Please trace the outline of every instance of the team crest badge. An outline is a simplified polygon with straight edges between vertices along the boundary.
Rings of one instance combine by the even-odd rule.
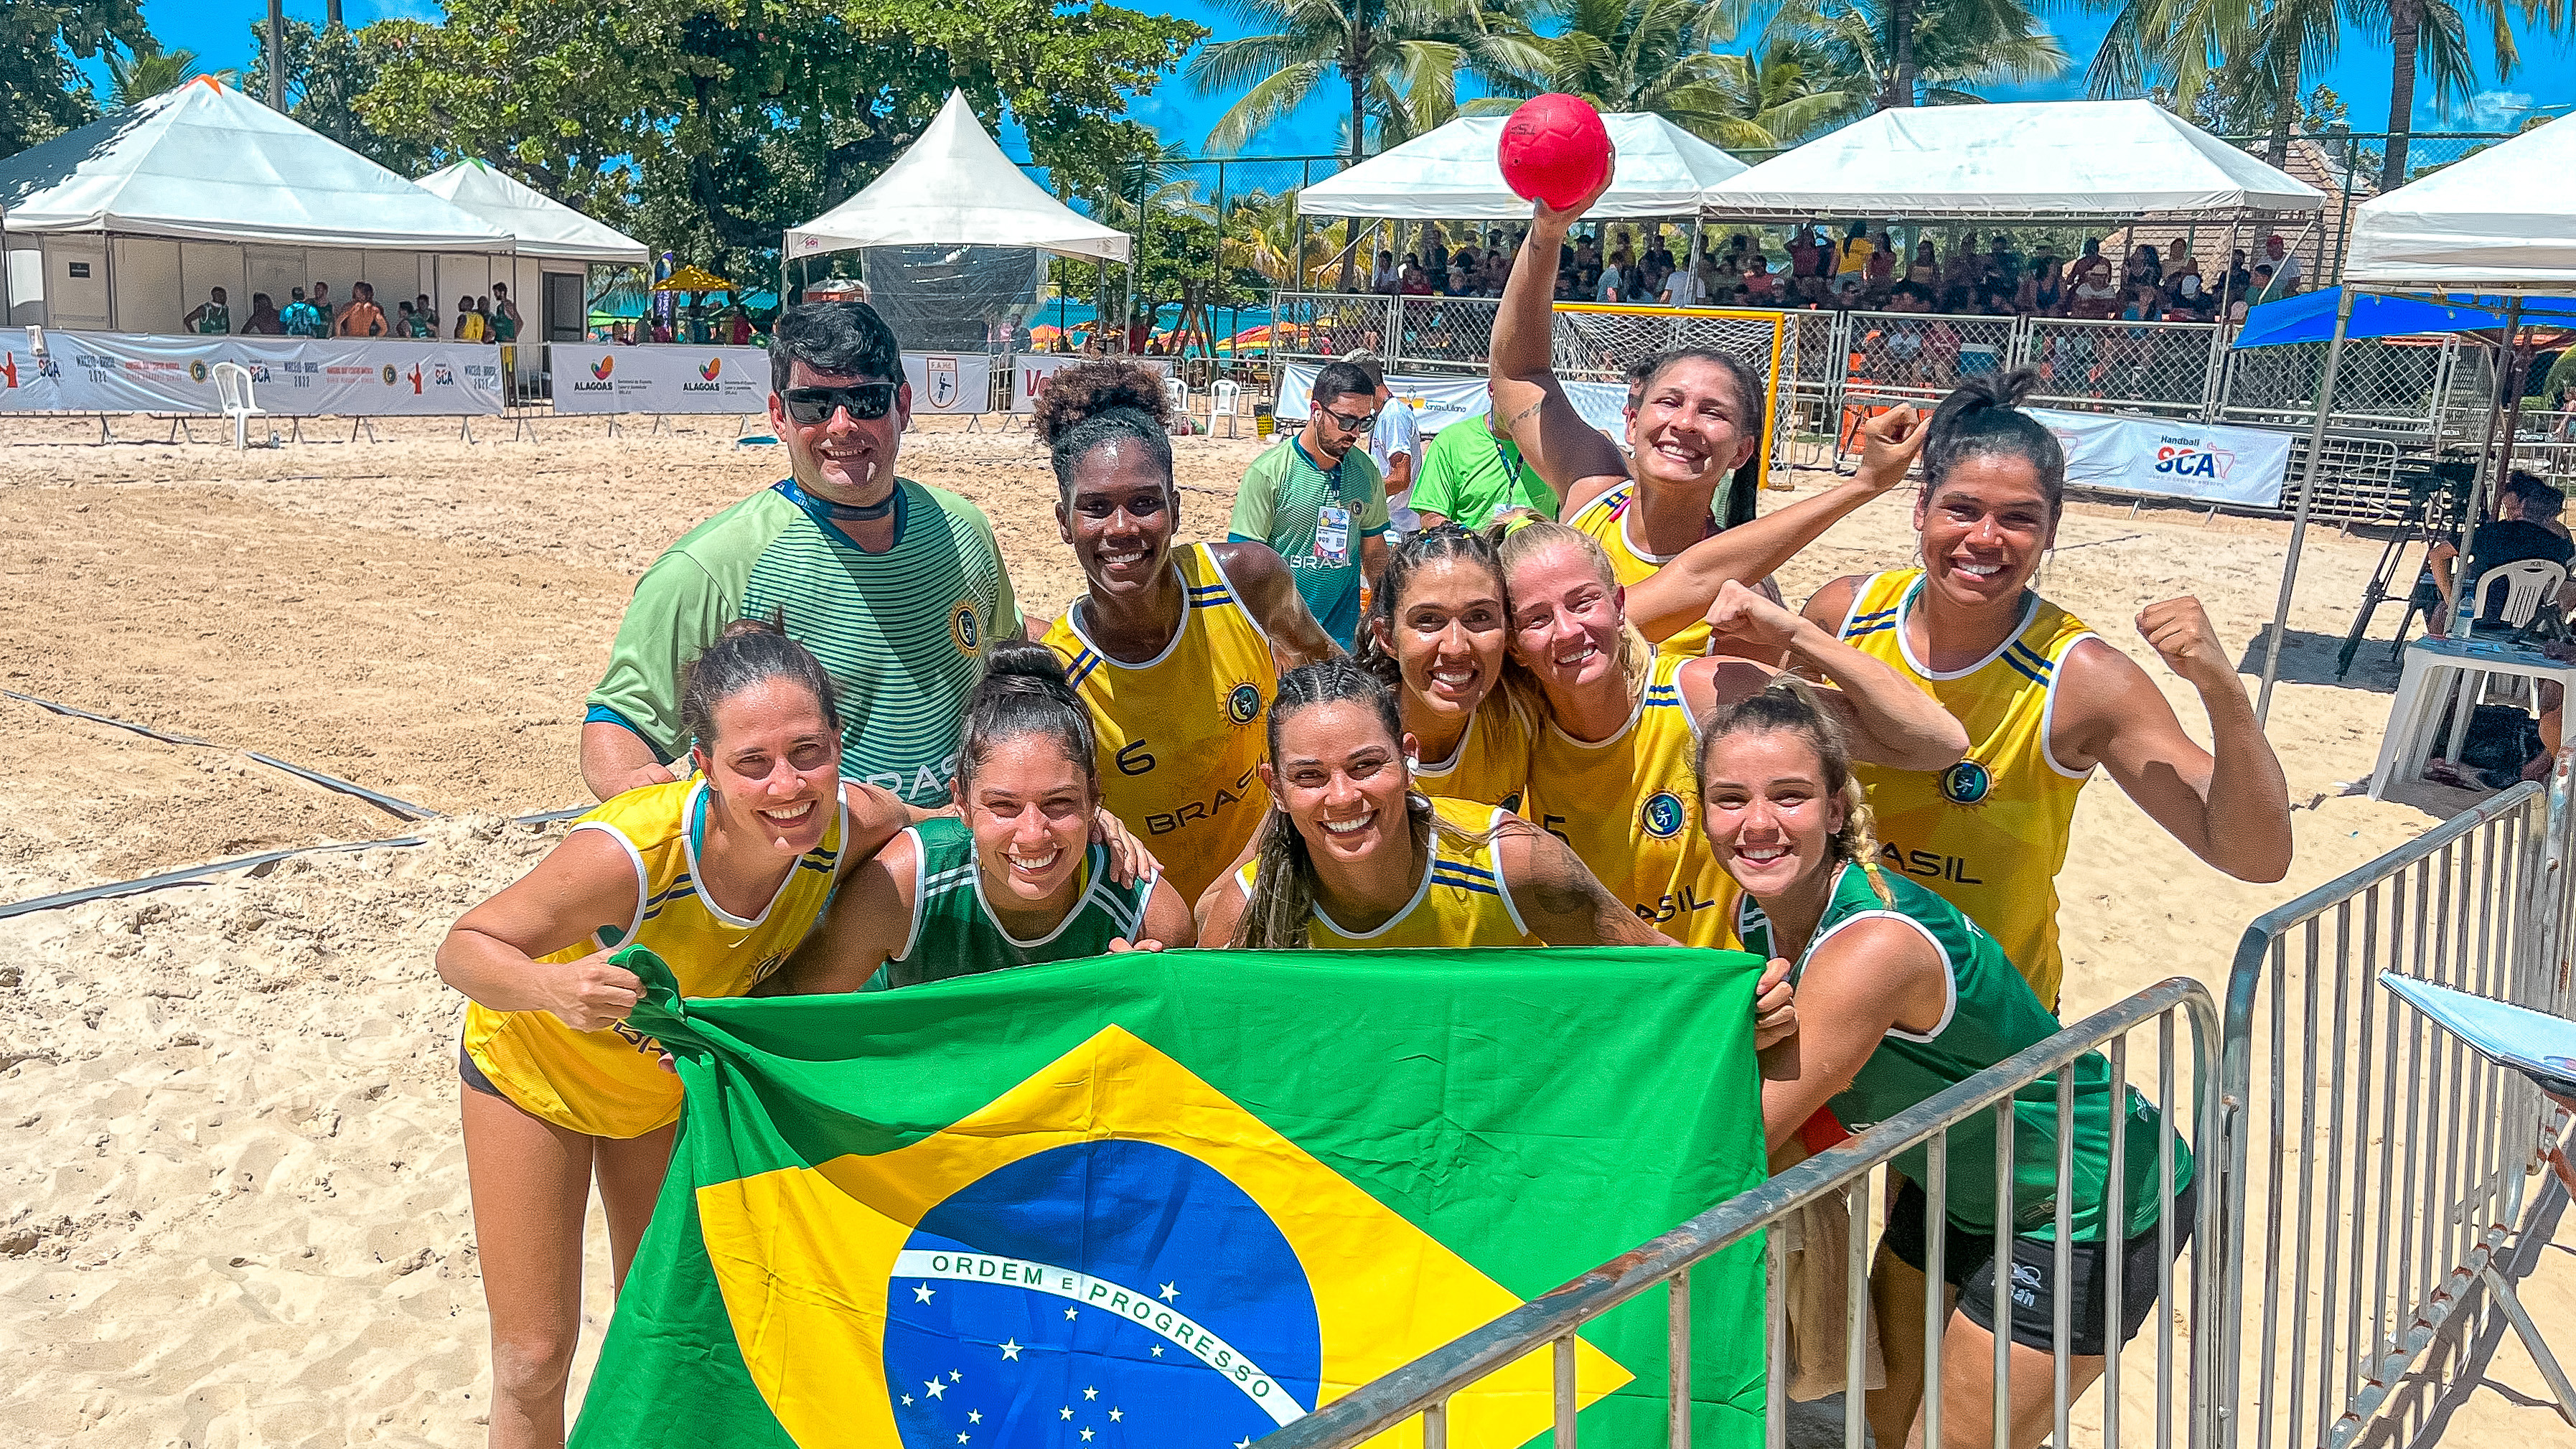
[[[981,645],[980,622],[971,601],[960,601],[952,611],[952,637],[960,652],[969,655],[979,654]]]
[[[383,383],[389,387],[398,384],[400,373],[395,365],[388,363],[381,368],[381,375]]]
[[[1992,777],[1986,767],[1972,759],[1963,759],[1940,774],[1939,787],[1944,797],[1952,803],[1965,806],[1978,804],[1992,791]]]
[[[1262,705],[1261,693],[1254,684],[1248,682],[1237,685],[1227,696],[1226,711],[1229,719],[1236,725],[1250,724],[1259,716]]]
[[[188,372],[192,381],[201,383],[207,380],[211,370],[203,360],[192,360],[189,365]]]
[[[1685,809],[1679,797],[1670,792],[1658,792],[1646,801],[1641,812],[1642,823],[1649,834],[1659,839],[1669,839],[1679,833],[1685,822]]]
[[[957,357],[935,355],[924,358],[925,383],[932,411],[945,410],[955,405],[961,396],[960,365]]]

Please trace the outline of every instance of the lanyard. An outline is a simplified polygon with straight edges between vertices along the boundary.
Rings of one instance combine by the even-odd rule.
[[[1507,449],[1510,445],[1503,439],[1491,437],[1489,432],[1489,440],[1493,445],[1496,457],[1503,470],[1503,482],[1506,489],[1512,489],[1516,484],[1521,464]]]

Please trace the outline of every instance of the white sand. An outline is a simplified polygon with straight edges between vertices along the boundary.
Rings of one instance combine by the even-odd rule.
[[[383,441],[238,454],[213,446],[7,444],[78,428],[0,424],[0,687],[212,740],[225,748],[168,745],[0,698],[9,810],[0,817],[0,902],[280,846],[422,833],[425,847],[300,858],[271,872],[0,922],[0,1424],[15,1442],[123,1445],[480,1444],[488,1373],[455,1100],[454,1029],[462,1003],[429,970],[429,953],[456,913],[525,869],[552,837],[496,818],[583,801],[573,755],[582,705],[637,572],[685,527],[776,476],[778,450],[735,448],[730,423],[608,440],[597,422],[551,425],[543,442],[459,444],[441,424],[395,425]],[[2086,791],[2062,893],[2069,1019],[2173,973],[2221,984],[2238,935],[2254,914],[2420,833],[2435,815],[2332,793],[2369,770],[2390,697],[2381,644],[2348,686],[2286,684],[2273,717],[2296,803],[2298,859],[2288,883],[2246,887],[2203,867],[2105,783]],[[2178,511],[2078,507],[2042,585],[2162,680],[2193,733],[2206,736],[2191,692],[2156,664],[2129,621],[2146,602],[2197,591],[2230,643],[2245,648],[2272,605],[2287,529]],[[906,444],[906,473],[968,494],[991,512],[1031,617],[1059,608],[1080,580],[1051,520],[1052,482],[1029,436],[933,432]],[[2325,638],[2289,651],[2291,679],[2323,679],[2378,544],[2313,535],[2293,627]],[[2451,1435],[2576,1445],[2511,1338]],[[1833,576],[1908,561],[1905,505],[1891,499],[1846,522],[1783,577],[1793,599]],[[1183,441],[1184,532],[1216,537],[1251,441]],[[253,748],[463,817],[418,827],[245,759]],[[2525,1299],[2576,1353],[2576,1229],[2565,1228]],[[589,1351],[607,1314],[603,1251],[593,1275]]]

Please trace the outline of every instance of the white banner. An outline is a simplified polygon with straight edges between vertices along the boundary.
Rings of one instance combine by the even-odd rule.
[[[990,402],[990,358],[984,353],[907,352],[902,355],[906,379],[911,384],[911,410],[915,415],[938,414],[978,414],[988,411]]]
[[[153,412],[220,415],[221,407],[212,374],[215,364],[231,360],[249,369],[255,406],[277,416],[443,416],[500,414],[504,399],[499,350],[493,346],[447,341],[168,336],[57,331],[45,333],[46,353],[41,359],[28,350],[25,331],[0,332],[0,412]]]
[[[2034,409],[2030,412],[2057,436],[2067,452],[2067,482],[2073,486],[2273,508],[2278,506],[2293,442],[2291,434],[2255,429],[2086,412]]]
[[[1037,397],[1043,393],[1049,379],[1067,367],[1087,362],[1111,360],[1137,363],[1166,376],[1172,372],[1172,358],[1151,356],[1106,358],[1090,357],[1079,354],[1021,354],[1014,358],[1014,385],[1010,412],[1024,416],[1033,413]]]
[[[1390,375],[1386,378],[1392,405],[1401,404],[1415,408],[1418,432],[1427,437],[1456,422],[1481,417],[1489,407],[1485,377],[1473,375]],[[1573,381],[1562,384],[1565,392],[1585,421],[1619,439],[1625,436],[1626,385],[1618,383]],[[1277,416],[1286,421],[1302,423],[1308,414],[1310,394],[1322,364],[1290,363],[1285,366]]]
[[[772,389],[770,353],[758,347],[599,344],[551,343],[554,408],[558,414],[738,414],[766,412]]]

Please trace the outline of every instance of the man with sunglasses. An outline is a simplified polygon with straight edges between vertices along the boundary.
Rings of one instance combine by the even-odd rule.
[[[897,454],[911,405],[898,340],[865,302],[835,300],[788,308],[774,330],[770,419],[791,461],[791,476],[729,508],[684,535],[645,572],[621,624],[606,675],[589,697],[581,745],[582,776],[600,798],[671,779],[689,745],[679,719],[682,670],[737,620],[783,614],[787,634],[815,654],[841,687],[843,776],[888,788],[910,804],[932,809],[946,804],[960,715],[991,638],[1023,635],[1023,622],[988,519],[963,497],[897,477]]]
[[[1247,469],[1229,524],[1230,542],[1264,542],[1290,563],[1296,584],[1312,615],[1343,649],[1351,649],[1359,622],[1361,581],[1378,577],[1386,563],[1389,514],[1383,481],[1367,447],[1380,407],[1370,375],[1353,362],[1334,362],[1321,369],[1311,391],[1306,425],[1260,454]]]

